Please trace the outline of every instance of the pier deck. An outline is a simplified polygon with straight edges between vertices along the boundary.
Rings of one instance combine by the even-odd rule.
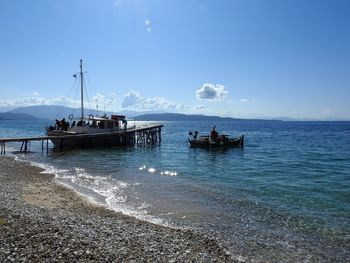
[[[153,144],[161,142],[161,129],[164,125],[149,125],[140,127],[130,128],[126,130],[121,130],[113,132],[103,133],[76,134],[72,134],[68,133],[64,135],[50,136],[22,137],[12,138],[0,138],[0,153],[1,155],[6,153],[6,143],[14,142],[18,142],[22,143],[21,145],[20,152],[28,152],[29,150],[30,143],[34,141],[41,141],[42,145],[42,152],[44,150],[45,143],[47,152],[49,148],[49,141],[54,141],[59,142],[59,147],[53,147],[63,150],[65,145],[64,142],[70,139],[79,140],[83,141],[86,146],[88,147],[89,140],[93,138],[103,139],[104,141],[108,140],[112,145],[129,146],[141,144]],[[117,143],[115,139],[119,140]]]

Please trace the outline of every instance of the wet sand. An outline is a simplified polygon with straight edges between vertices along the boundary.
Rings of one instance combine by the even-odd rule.
[[[8,157],[0,157],[0,262],[106,262],[237,262],[213,239],[188,230],[172,229],[136,219],[107,209],[101,205],[93,204],[70,189],[56,183],[53,175],[43,174],[41,169]]]

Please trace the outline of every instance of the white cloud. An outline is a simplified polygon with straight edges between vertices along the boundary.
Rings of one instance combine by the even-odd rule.
[[[126,93],[123,97],[121,105],[122,108],[126,108],[136,106],[142,103],[143,99],[141,95],[137,92],[133,91],[129,91],[131,92]]]
[[[147,98],[144,97],[139,93],[135,91],[131,91],[127,93],[123,96],[123,97],[121,105],[122,108],[132,108],[142,110],[156,110],[175,111],[179,112],[184,111],[189,107],[182,104],[170,101],[165,98],[161,97]]]
[[[32,95],[37,97],[40,96],[38,92],[34,91]]]
[[[116,105],[116,94],[112,93],[105,95],[98,93],[92,97],[91,102],[85,105],[88,107],[95,107],[94,103],[100,106],[116,107],[120,106],[123,108],[128,108],[141,111],[152,110],[170,112],[185,113],[189,114],[203,112],[205,107],[202,105],[186,105],[171,101],[163,97],[153,97],[149,98],[142,96],[139,92],[133,91],[128,91],[122,98],[120,105]],[[57,97],[48,99],[41,97],[33,97],[21,98],[10,100],[0,100],[0,107],[10,107],[12,108],[25,106],[46,105],[58,105],[76,108],[80,108],[80,100],[73,100],[66,97]]]
[[[63,96],[49,99],[44,98],[39,96],[39,94],[32,94],[36,96],[25,98],[21,98],[9,100],[0,100],[0,107],[19,107],[24,106],[47,105],[60,105],[70,107],[80,107],[80,100],[74,100]],[[107,106],[111,105],[115,102],[116,94],[114,93],[109,94],[108,96],[102,95],[98,93],[92,99],[94,103]]]
[[[228,91],[226,91],[224,86],[220,84],[216,84],[216,85],[208,83],[204,83],[200,89],[196,90],[196,95],[197,99],[206,99],[210,100],[221,99],[225,98],[225,97],[228,93]]]
[[[98,104],[102,103],[105,99],[105,96],[98,93],[93,97],[93,99],[94,103]]]
[[[45,101],[45,105],[60,105],[70,107],[80,107],[80,100],[76,100],[70,99],[66,97],[61,96],[61,97],[54,98],[50,99],[42,99]]]
[[[152,31],[151,26],[151,21],[148,19],[147,18],[144,22],[145,25],[148,32],[151,32]]]
[[[24,106],[35,105],[46,104],[42,102],[39,98],[33,97],[29,97],[31,98],[25,98],[10,100],[0,100],[0,107],[20,106]]]

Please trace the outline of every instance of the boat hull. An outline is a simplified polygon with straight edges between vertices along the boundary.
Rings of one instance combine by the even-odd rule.
[[[191,147],[194,148],[216,148],[223,147],[221,148],[230,147],[243,147],[244,145],[244,135],[241,136],[236,138],[230,139],[228,139],[224,141],[212,141],[208,139],[210,138],[196,140],[192,139],[188,139],[189,142]]]
[[[125,146],[133,146],[135,143],[135,132],[111,133],[106,133],[84,134],[73,134],[62,132],[58,132],[52,131],[54,132],[48,132],[48,134],[51,138],[50,139],[54,146],[54,148],[63,149],[72,149],[93,148],[102,147]]]

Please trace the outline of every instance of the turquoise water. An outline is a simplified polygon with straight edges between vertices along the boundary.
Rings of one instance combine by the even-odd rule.
[[[188,130],[197,130],[204,134],[210,130],[214,123],[202,122],[165,122],[162,134],[162,143],[157,146],[130,148],[121,148],[41,153],[41,144],[31,144],[32,153],[25,155],[15,154],[18,158],[28,160],[57,175],[58,180],[73,187],[93,200],[107,204],[110,208],[143,219],[160,224],[195,229],[220,240],[235,257],[251,262],[347,262],[350,257],[350,122],[307,122],[234,121],[215,123],[219,132],[235,135],[245,134],[246,142],[244,149],[207,150],[203,149],[190,149],[187,143]],[[31,123],[27,122],[0,121],[0,137],[30,136],[43,134],[46,122]],[[13,144],[11,150],[19,150],[20,144]]]

